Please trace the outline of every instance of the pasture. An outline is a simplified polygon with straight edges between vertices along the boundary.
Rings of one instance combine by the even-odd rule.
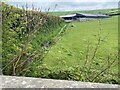
[[[118,52],[118,17],[117,16],[110,18],[106,19],[96,20],[85,22],[79,22],[77,21],[69,23],[67,30],[60,40],[54,45],[52,47],[45,58],[43,59],[43,63],[41,63],[45,65],[49,68],[58,70],[64,70],[70,68],[77,67],[75,66],[83,68],[84,66],[89,68],[90,67],[91,69],[96,71],[96,72],[102,71],[102,69],[106,67],[114,60],[115,60],[114,64],[110,66],[109,70],[106,70],[109,72],[110,76],[107,77],[110,78],[112,74],[113,76],[111,77],[115,76],[115,78],[117,78],[118,70],[118,61],[116,57]],[[101,39],[98,46],[98,39],[101,38]],[[87,58],[87,62],[86,64],[86,60]],[[105,67],[103,67],[104,65]],[[95,60],[92,60],[93,59]]]

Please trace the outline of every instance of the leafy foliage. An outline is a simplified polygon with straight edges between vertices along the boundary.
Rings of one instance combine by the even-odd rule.
[[[23,70],[33,61],[34,61],[36,57],[37,59],[41,58],[42,52],[45,51],[41,48],[48,42],[51,42],[48,44],[52,43],[52,38],[55,37],[60,30],[60,29],[63,25],[63,20],[58,17],[54,16],[34,10],[30,11],[27,10],[27,6],[22,9],[16,8],[12,6],[10,6],[4,3],[2,3],[2,16],[3,32],[2,39],[3,43],[2,48],[3,46],[2,56],[3,58],[2,62],[3,66],[3,74],[12,75],[19,75],[19,72]]]

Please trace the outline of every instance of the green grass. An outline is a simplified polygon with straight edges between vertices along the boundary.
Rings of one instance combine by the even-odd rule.
[[[49,67],[57,68],[62,69],[60,70],[70,67],[79,66],[83,66],[85,59],[86,52],[86,48],[88,44],[88,40],[90,43],[90,51],[89,53],[91,57],[92,55],[97,42],[97,35],[99,31],[100,27],[100,26],[97,20],[93,20],[95,21],[83,22],[74,22],[70,23],[68,29],[67,27],[67,31],[65,34],[50,50],[46,57],[44,58],[43,63]],[[102,28],[102,31],[101,36],[104,38],[107,34],[107,38],[103,41],[101,43],[96,56],[95,61],[96,62],[101,64],[106,63],[106,59],[107,55],[111,53],[111,54],[115,55],[113,54],[117,53],[118,43],[118,16],[107,19],[102,19],[101,21],[103,30]],[[117,65],[113,67],[112,66],[111,72],[114,72],[116,75],[118,71],[118,69]],[[99,67],[99,65],[93,63],[94,69],[100,68]],[[72,27],[70,26],[74,24],[74,27]],[[117,64],[117,60],[116,63]]]

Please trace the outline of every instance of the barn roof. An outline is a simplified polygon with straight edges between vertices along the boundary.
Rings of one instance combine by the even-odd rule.
[[[97,14],[92,14],[80,13],[76,13],[76,15],[80,15],[89,16],[107,16],[109,15]]]
[[[107,17],[109,15],[97,14],[92,14],[80,13],[76,13],[76,14],[64,15],[59,17],[68,17],[81,16],[89,16],[87,17],[91,16],[96,17],[100,16],[103,17]]]
[[[75,14],[71,14],[69,15],[64,15],[59,17],[73,17],[77,15]]]

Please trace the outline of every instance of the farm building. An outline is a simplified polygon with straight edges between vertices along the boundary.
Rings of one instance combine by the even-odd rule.
[[[80,20],[87,20],[101,18],[109,18],[111,16],[99,14],[87,14],[79,13],[81,14],[77,13],[75,14],[67,15],[61,16],[59,16],[65,20],[65,21],[69,21]]]

